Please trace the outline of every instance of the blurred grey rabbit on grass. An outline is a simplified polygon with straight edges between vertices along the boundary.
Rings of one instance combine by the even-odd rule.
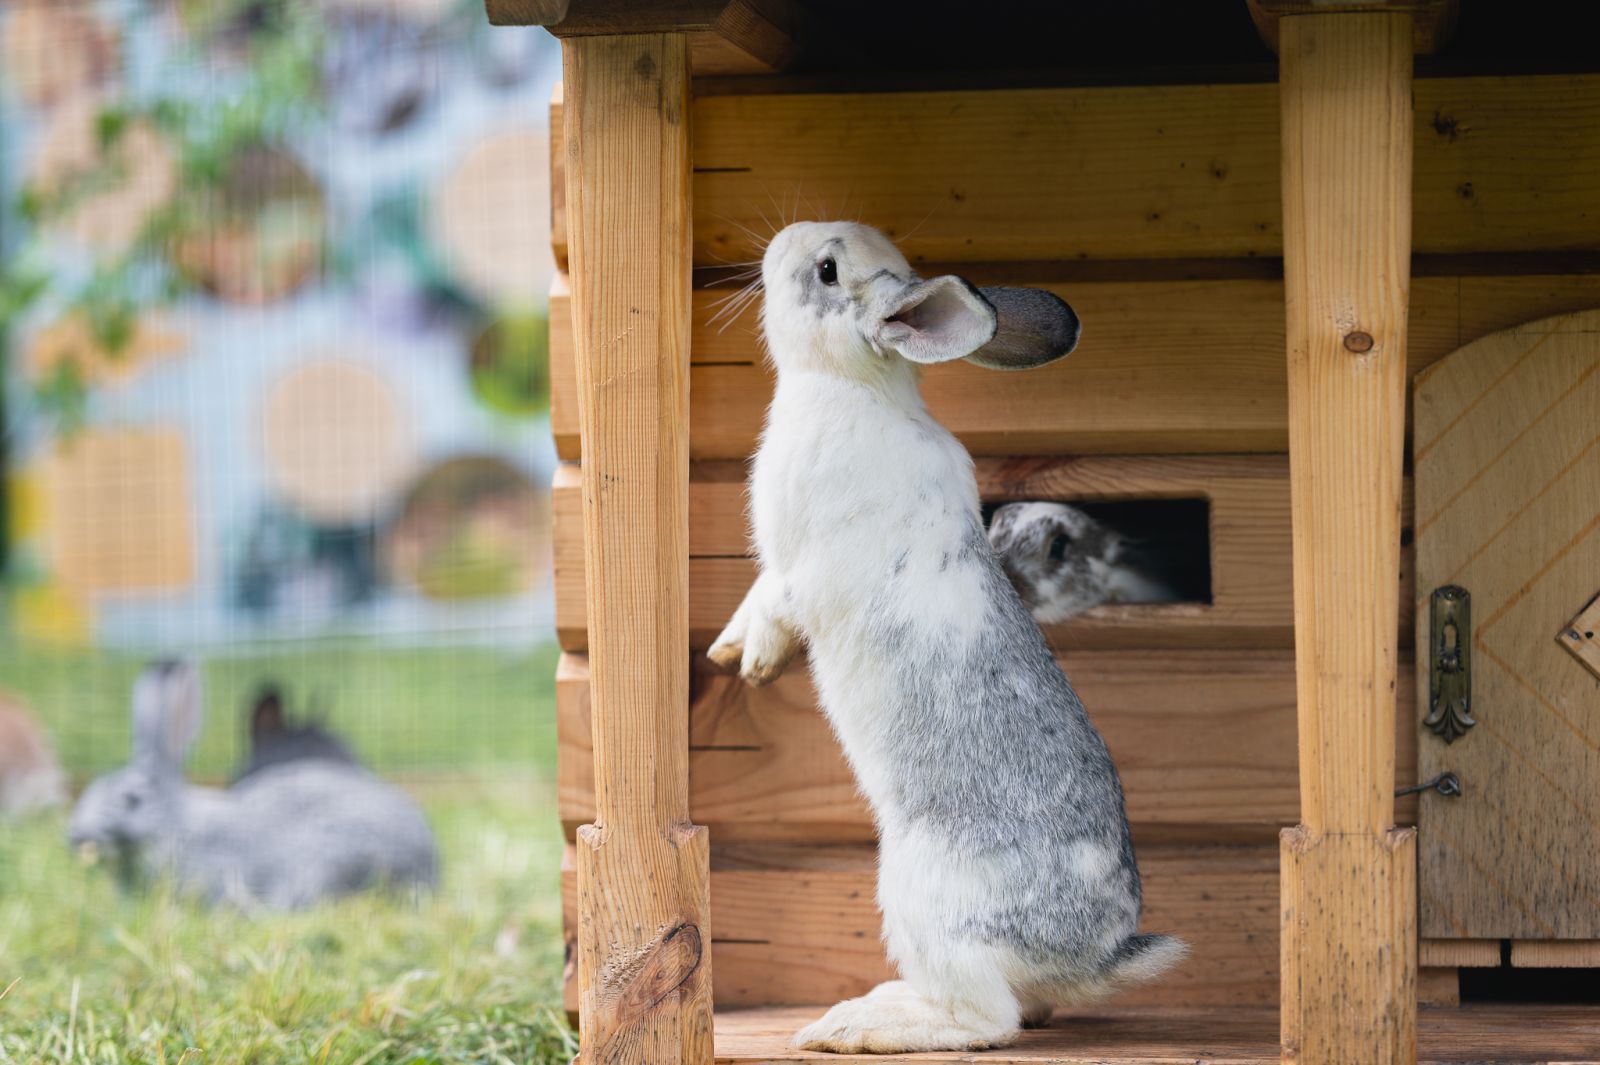
[[[193,662],[154,662],[139,675],[132,693],[132,755],[128,765],[94,780],[79,799],[68,826],[71,846],[110,856],[124,882],[133,886],[154,875],[170,875],[181,892],[243,909],[296,909],[355,892],[378,888],[402,892],[431,888],[437,880],[438,859],[434,837],[418,806],[404,793],[357,766],[324,759],[298,760],[263,767],[228,790],[191,785],[184,777],[184,761],[200,732],[203,703],[199,670]]]

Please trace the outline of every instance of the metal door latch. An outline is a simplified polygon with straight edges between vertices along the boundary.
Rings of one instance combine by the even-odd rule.
[[[1409,787],[1398,789],[1393,793],[1396,797],[1433,790],[1446,797],[1460,797],[1463,793],[1463,789],[1459,779],[1454,772],[1447,771],[1426,782]]]
[[[1447,585],[1434,590],[1431,597],[1430,626],[1430,675],[1428,712],[1422,724],[1451,744],[1477,723],[1472,716],[1470,658],[1471,633],[1470,624],[1470,593],[1458,585]]]

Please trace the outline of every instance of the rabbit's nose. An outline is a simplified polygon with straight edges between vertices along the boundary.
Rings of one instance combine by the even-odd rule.
[[[72,848],[80,864],[85,867],[91,867],[97,864],[101,855],[100,845],[92,839],[81,839],[74,841]]]

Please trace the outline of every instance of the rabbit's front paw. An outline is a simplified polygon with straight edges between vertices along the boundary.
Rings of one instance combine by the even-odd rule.
[[[726,630],[707,651],[707,657],[716,665],[726,670],[740,668],[744,653],[744,645],[742,637],[732,637]]]
[[[740,676],[752,686],[764,686],[780,676],[798,652],[800,643],[788,630],[776,624],[754,625],[742,649]]]
[[[752,609],[748,596],[707,651],[707,657],[718,666],[726,670],[739,669],[743,658]]]

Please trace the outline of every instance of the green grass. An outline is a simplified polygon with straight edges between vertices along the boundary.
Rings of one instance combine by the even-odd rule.
[[[223,779],[241,758],[249,699],[262,680],[276,680],[286,689],[293,713],[302,713],[308,703],[326,707],[329,725],[348,739],[366,763],[381,772],[401,775],[448,773],[506,766],[553,776],[555,752],[553,702],[554,648],[520,654],[474,647],[381,648],[362,644],[306,643],[264,654],[207,656],[204,660],[207,706],[204,728],[189,768],[198,779]],[[143,659],[96,652],[20,649],[7,645],[0,630],[0,689],[22,695],[48,732],[64,765],[79,779],[125,764],[129,748],[129,692]]]
[[[402,778],[423,803],[444,851],[444,881],[437,895],[417,905],[363,896],[302,913],[256,917],[200,908],[163,890],[135,898],[120,894],[104,870],[81,867],[64,846],[64,813],[0,828],[0,1063],[263,1063],[350,1065],[467,1062],[566,1063],[575,1048],[559,1007],[562,966],[557,878],[561,843],[553,796],[553,655],[457,649],[396,652],[349,647],[207,661],[208,721],[194,765],[199,776],[223,777],[237,758],[241,696],[265,675],[278,676],[294,693],[321,684],[331,694],[331,721],[376,769]],[[140,664],[105,655],[0,652],[0,687],[25,695],[49,729],[76,779],[121,763],[127,752],[127,686]]]

